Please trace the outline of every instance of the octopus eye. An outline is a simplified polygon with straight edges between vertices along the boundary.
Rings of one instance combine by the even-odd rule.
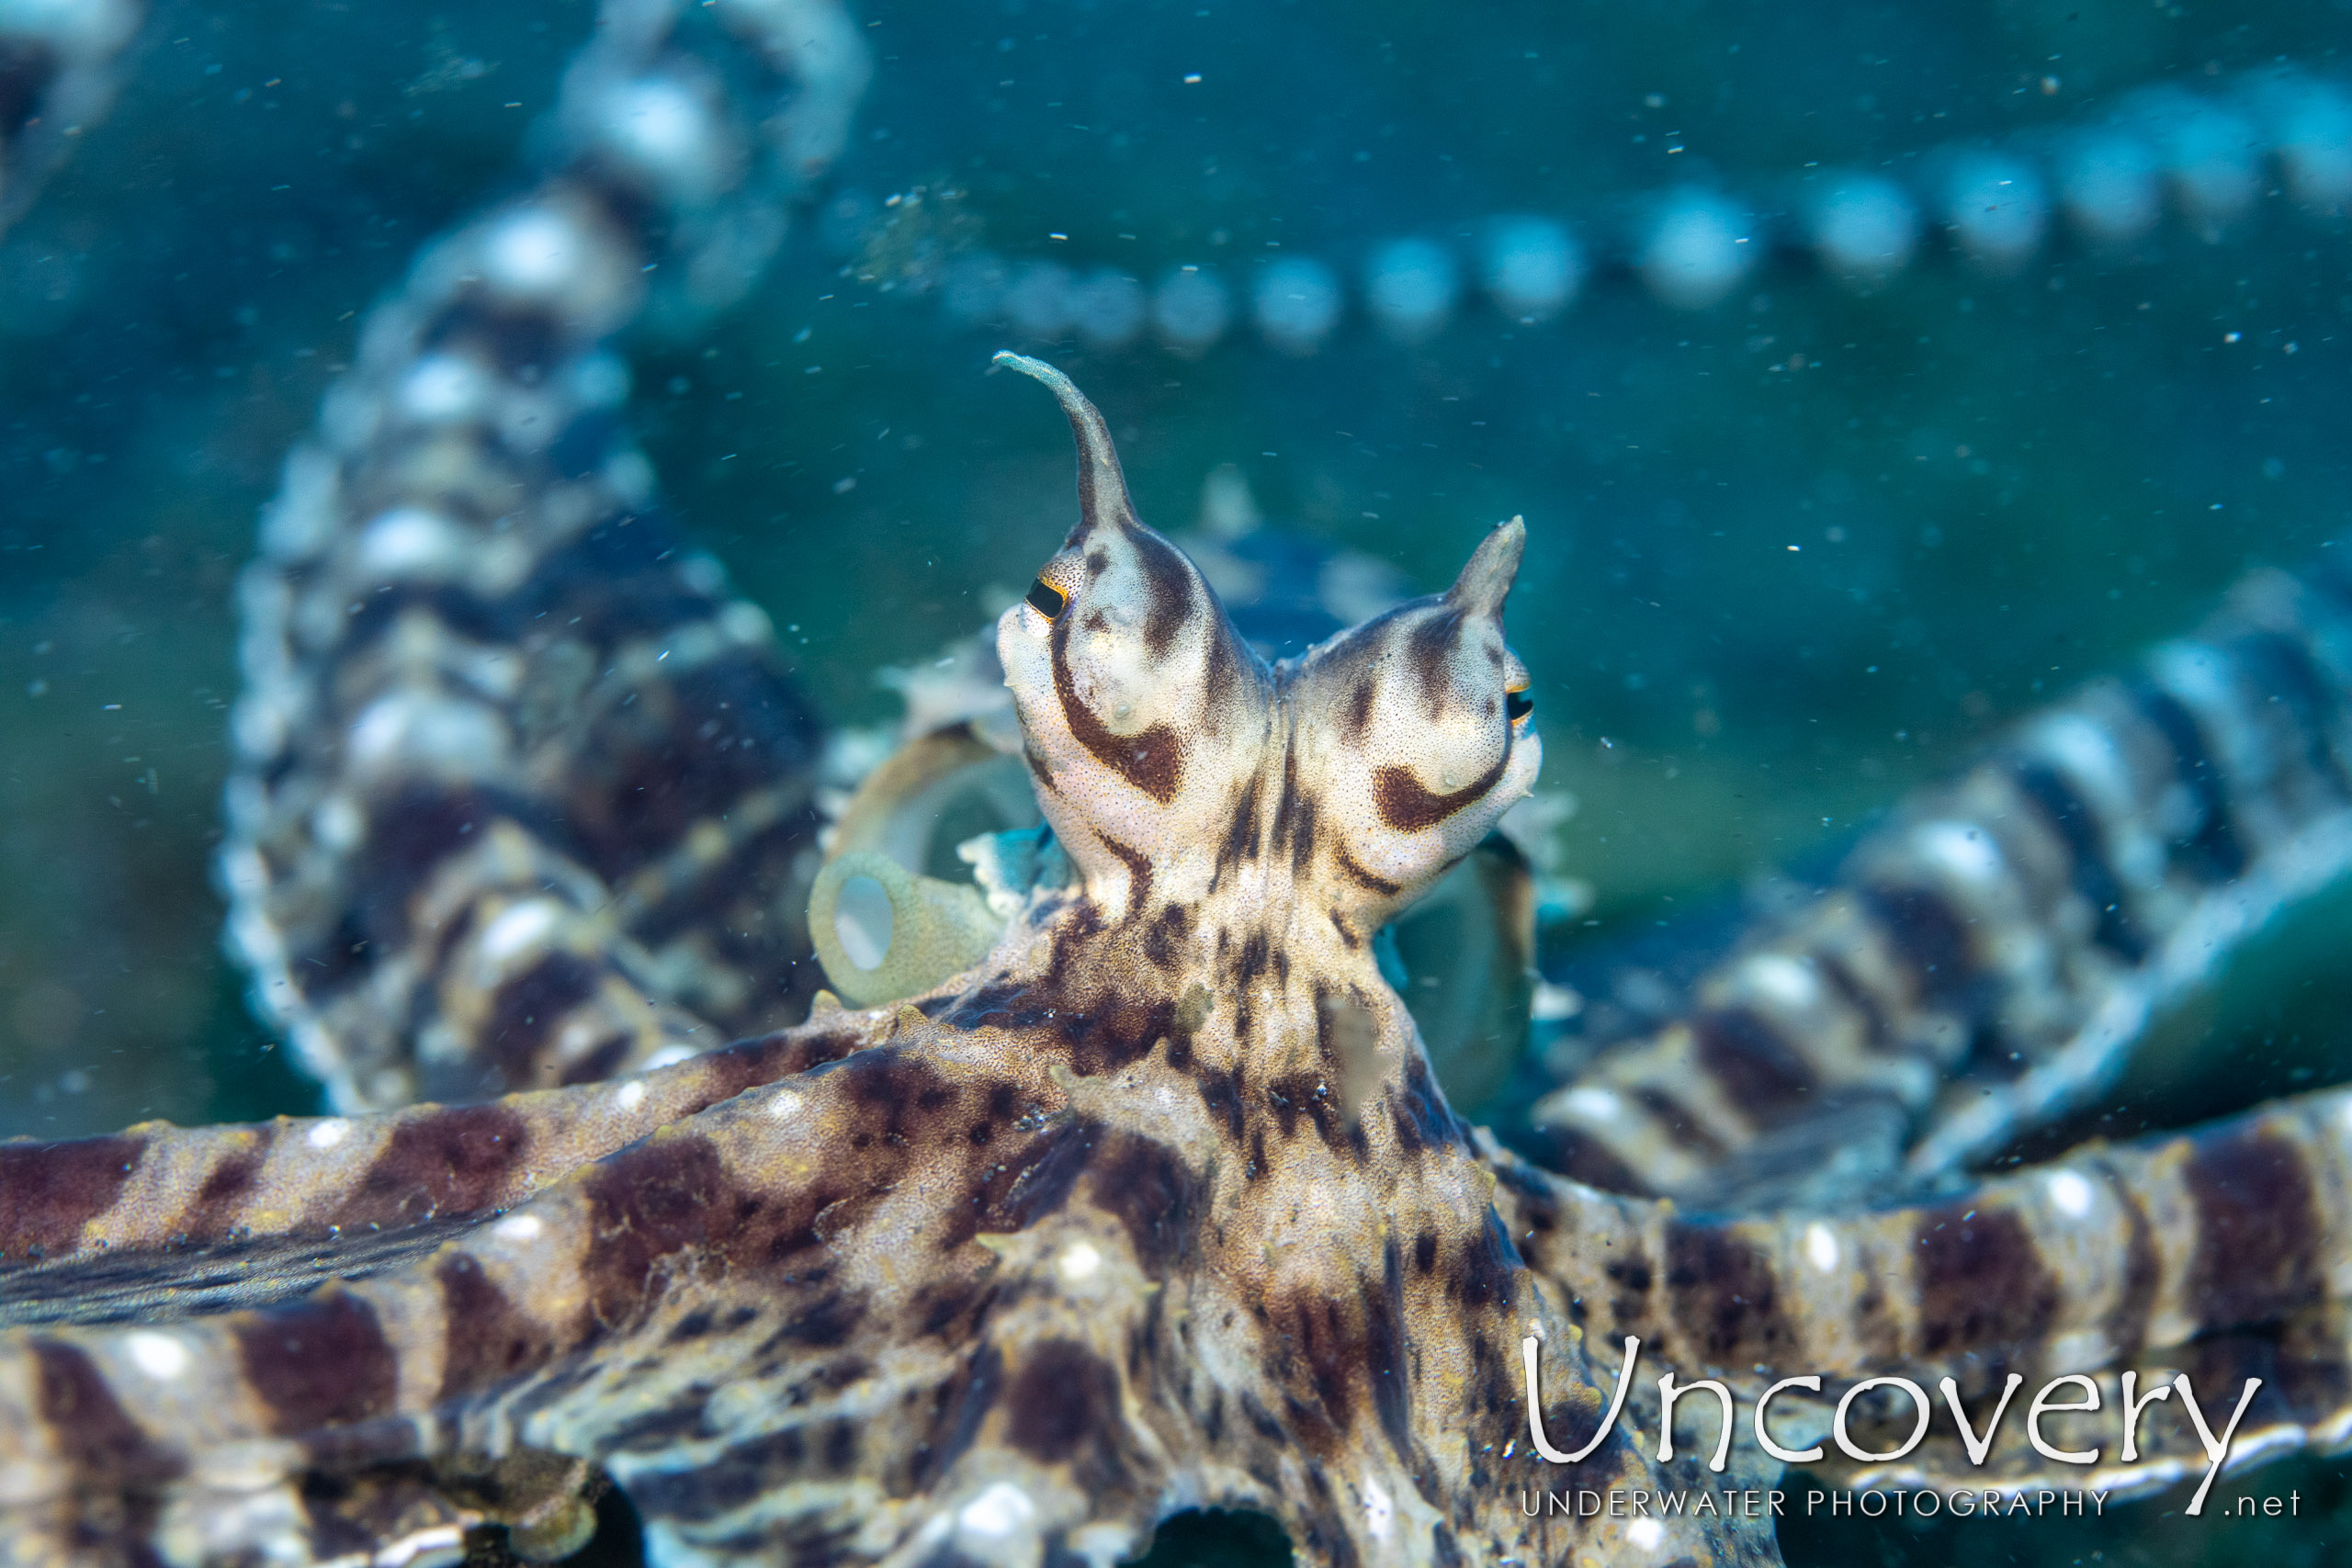
[[[1515,690],[1507,690],[1505,694],[1507,721],[1515,723],[1532,713],[1534,705],[1532,696],[1522,688]]]
[[[1039,579],[1035,581],[1024,597],[1026,603],[1050,622],[1057,617],[1068,604],[1068,595]]]

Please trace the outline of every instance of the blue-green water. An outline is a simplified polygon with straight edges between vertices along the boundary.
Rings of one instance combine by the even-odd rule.
[[[981,373],[993,348],[1028,345],[1065,365],[1109,414],[1147,520],[1191,526],[1207,472],[1229,461],[1283,526],[1384,557],[1436,587],[1493,520],[1524,513],[1532,538],[1510,622],[1535,681],[1551,785],[1578,797],[1562,849],[1598,902],[1556,944],[1604,944],[1728,896],[1777,863],[1819,863],[1911,785],[1948,769],[2018,713],[2190,622],[2249,564],[2295,564],[2345,531],[2352,237],[2274,195],[2215,243],[2172,223],[2120,256],[2058,243],[2003,278],[1939,247],[1871,294],[1774,264],[1707,311],[1670,311],[1623,277],[1600,277],[1561,320],[1530,328],[1466,300],[1444,333],[1408,350],[1354,322],[1308,359],[1280,357],[1241,334],[1201,358],[1014,342],[841,276],[844,253],[808,237],[709,338],[640,345],[633,415],[673,505],[782,626],[828,714],[868,722],[891,709],[870,675],[964,633],[1056,543],[1071,512],[1067,433],[1034,396]],[[207,875],[234,680],[231,586],[281,457],[418,243],[518,180],[523,141],[593,13],[574,0],[538,6],[163,6],[149,18],[124,95],[0,250],[0,1132],[66,1136],[153,1115],[187,1122],[306,1109],[313,1101],[243,1010]],[[1278,254],[1348,260],[1393,234],[1457,235],[1490,213],[1533,209],[1600,224],[1637,196],[1702,173],[1767,192],[1815,164],[1905,168],[1938,146],[2094,120],[2128,88],[2160,80],[2211,87],[2283,55],[2326,73],[2352,17],[2334,6],[1972,5],[1203,6],[865,4],[876,72],[838,189],[953,191],[953,238],[1140,275],[1198,260],[1238,276]],[[2238,990],[2176,1024],[2115,1109],[2114,1130],[2206,1115],[2342,1072],[2341,910],[2318,914]],[[1866,1549],[1889,1560],[2225,1562],[2240,1548],[2151,1504],[2100,1533],[1878,1530]],[[2281,1560],[2326,1561],[2343,1539],[2322,1517],[2263,1537]],[[1859,1534],[1792,1542],[1807,1562],[1863,1550]],[[2333,1469],[2303,1467],[2306,1495],[2338,1496]]]

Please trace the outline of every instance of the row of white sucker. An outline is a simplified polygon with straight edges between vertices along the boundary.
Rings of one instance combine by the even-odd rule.
[[[2352,90],[2293,70],[2267,70],[2198,94],[2169,84],[2133,92],[2099,123],[2037,133],[2006,145],[1948,146],[1880,169],[1812,167],[1746,197],[1713,185],[1686,184],[1621,204],[1618,218],[1581,222],[1530,214],[1496,216],[1447,235],[1407,235],[1369,244],[1352,268],[1305,254],[1275,254],[1253,266],[1173,265],[1150,283],[1116,265],[1081,269],[1053,259],[971,251],[888,276],[892,291],[933,299],[956,325],[1007,329],[1032,342],[1076,341],[1101,351],[1155,343],[1178,355],[1197,356],[1247,327],[1275,351],[1311,355],[1355,317],[1406,345],[1429,341],[1463,315],[1474,287],[1506,321],[1533,326],[1566,312],[1598,275],[1628,272],[1665,306],[1696,311],[1723,301],[1776,254],[1808,262],[1857,288],[1877,288],[1921,259],[1937,230],[1962,261],[1993,275],[2012,274],[2058,243],[2062,229],[2088,254],[2123,254],[2154,234],[2168,209],[2199,239],[2219,241],[2246,222],[2266,195],[2282,194],[2313,215],[2336,216],[2352,205]],[[863,202],[868,225],[888,224],[888,208]]]

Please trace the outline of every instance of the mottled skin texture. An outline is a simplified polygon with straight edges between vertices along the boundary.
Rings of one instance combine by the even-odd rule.
[[[2211,1404],[2248,1375],[2266,1382],[2241,1431],[2241,1459],[2346,1438],[2352,1091],[2310,1096],[2190,1137],[2098,1148],[1921,1209],[1703,1220],[1527,1167],[1448,1108],[1408,1015],[1370,957],[1370,934],[1470,849],[1532,781],[1539,758],[1500,615],[1524,536],[1515,521],[1490,533],[1455,583],[1271,670],[1242,646],[1185,558],[1135,520],[1101,419],[1056,372],[1011,359],[1059,393],[1080,439],[1081,520],[998,633],[1039,798],[1078,874],[1040,887],[986,963],[909,1004],[842,1012],[636,1077],[458,1107],[1,1148],[0,1337],[0,1562],[455,1562],[487,1525],[547,1558],[579,1543],[599,1471],[628,1491],[659,1562],[1109,1563],[1134,1553],[1171,1510],[1209,1504],[1266,1510],[1309,1563],[1730,1563],[1776,1561],[1769,1519],[1527,1517],[1525,1492],[1760,1485],[1773,1473],[1744,1439],[1719,1476],[1705,1404],[1678,1425],[1679,1461],[1657,1461],[1656,1372],[1722,1378],[1747,1399],[1790,1371],[1825,1373],[1825,1399],[1873,1372],[1953,1377],[1981,1414],[2005,1377],[2106,1369],[2154,1383],[2186,1369]],[[2203,1450],[2176,1405],[2149,1416],[2136,1454],[2064,1470],[2022,1446],[2014,1423],[1980,1468],[1943,1432],[1902,1462],[1832,1471],[1851,1483],[2152,1489],[2199,1471]],[[1624,1337],[1649,1347],[1623,1424],[1572,1469],[1532,1460],[1521,1353],[1539,1341],[1548,1437],[1572,1450],[1595,1434]],[[1892,1449],[1908,1412],[1863,1404],[1857,1432]],[[1822,1421],[1791,1400],[1784,1433]]]
[[[1537,769],[1499,614],[1524,537],[1516,522],[1491,534],[1447,595],[1414,603],[1276,671],[1244,648],[1189,562],[1134,520],[1100,418],[1056,375],[1025,364],[1061,392],[1080,437],[1082,521],[1041,575],[1068,599],[1055,618],[1016,605],[999,631],[1041,796],[1080,878],[1043,893],[983,970],[894,1013],[821,1015],[775,1048],[820,1066],[667,1124],[424,1255],[297,1303],[143,1330],[67,1330],[12,1342],[0,1364],[14,1555],[43,1562],[151,1541],[173,1560],[228,1559],[270,1544],[319,1554],[334,1528],[430,1531],[523,1510],[462,1503],[452,1474],[519,1445],[598,1459],[629,1492],[665,1562],[963,1555],[1003,1562],[1129,1554],[1170,1508],[1209,1502],[1269,1509],[1313,1562],[1634,1558],[1618,1521],[1524,1520],[1504,1503],[1526,1481],[1518,1345],[1531,1329],[1554,1344],[1553,1428],[1589,1432],[1600,1409],[1555,1305],[1544,1300],[1489,1202],[1495,1185],[1435,1085],[1408,1016],[1370,957],[1369,933],[1480,839]],[[613,1107],[627,1085],[523,1098],[455,1210],[480,1210],[532,1185],[507,1173],[588,1094]],[[1769,1534],[1678,1522],[1668,1544],[1695,1562],[1770,1559]],[[19,1163],[60,1189],[147,1161],[135,1134],[87,1158]],[[1620,1435],[1587,1473],[1656,1486],[1655,1468]],[[358,1502],[322,1509],[287,1476],[361,1472]],[[103,1215],[46,1239],[57,1269],[84,1258]],[[647,1082],[692,1102],[691,1063]],[[377,1118],[328,1140],[391,1146]]]
[[[536,184],[432,242],[369,321],[312,436],[295,447],[241,583],[243,675],[218,879],[230,902],[229,944],[251,975],[253,1000],[345,1113],[596,1081],[798,1021],[817,983],[803,920],[819,819],[811,801],[821,731],[766,621],[667,517],[618,410],[628,378],[615,339],[648,310],[687,320],[750,284],[738,240],[780,232],[781,206],[839,148],[866,71],[859,28],[832,0],[604,0],[600,27],[567,73]],[[611,139],[643,82],[736,82],[746,114],[688,136],[711,164],[617,157]]]
[[[1662,1366],[1755,1390],[1780,1372],[1951,1374],[1980,1403],[2008,1375],[2069,1370],[2193,1372],[2208,1399],[2261,1375],[2237,1455],[2344,1443],[2352,1404],[2352,1096],[2313,1095],[2191,1137],[2089,1151],[1924,1207],[1855,1213],[1853,1171],[1835,1172],[1838,1211],[1713,1220],[1559,1179],[1460,1124],[1366,949],[1372,932],[1476,843],[1536,769],[1499,621],[1521,535],[1497,530],[1455,584],[1274,670],[1242,649],[1193,568],[1134,519],[1100,420],[1057,378],[1081,443],[1081,522],[1000,631],[1039,796],[1080,877],[1040,892],[989,963],[901,1008],[842,1012],[615,1082],[589,1082],[797,1015],[813,726],[758,615],[661,517],[620,420],[613,337],[757,189],[704,188],[689,165],[635,165],[595,141],[612,91],[707,51],[760,108],[743,123],[796,168],[837,142],[863,72],[854,27],[828,6],[733,3],[673,39],[673,7],[616,0],[568,95],[547,178],[434,246],[371,323],[313,445],[296,456],[245,589],[247,682],[224,875],[261,998],[348,1111],[569,1083],[481,1102],[0,1149],[0,1562],[449,1562],[489,1524],[542,1558],[577,1544],[594,1466],[628,1488],[661,1562],[1066,1562],[1126,1555],[1170,1509],[1204,1503],[1266,1508],[1310,1563],[1770,1561],[1769,1527],[1523,1517],[1521,1488],[1709,1485],[1703,1423],[1658,1465],[1650,1380]],[[2107,1007],[2215,932],[2205,915],[2292,894],[2346,798],[2347,590],[2322,575],[2257,583],[2221,630],[2064,711],[1879,842],[1823,921],[1749,948],[1693,1021],[1591,1075],[1645,1113],[1568,1129],[1597,1176],[1752,1201],[1824,1149],[1807,1113],[1836,1094],[1901,1111],[1904,1137],[1964,1158],[1948,1102],[1995,1106],[1995,1133],[2047,1111],[2034,1086]],[[2152,1488],[2197,1470],[2202,1451],[2166,1405],[2132,1459],[2059,1470],[2005,1433],[1987,1467],[1968,1465],[1943,1431],[1899,1465],[1830,1472],[1852,1482]],[[1541,1339],[1549,1436],[1571,1449],[1591,1433],[1621,1336],[1645,1343],[1630,1424],[1574,1471],[1530,1462],[1518,1354]],[[2012,1081],[1957,1047],[1984,1031],[2032,1065]],[[1792,964],[1862,965],[1837,996],[1790,983]],[[1726,1483],[1769,1476],[1743,1451]]]

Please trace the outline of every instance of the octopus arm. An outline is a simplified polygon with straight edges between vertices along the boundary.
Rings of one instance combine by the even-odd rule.
[[[1844,1203],[1895,1182],[1929,1188],[2111,1084],[2148,1030],[2291,908],[2352,874],[2352,667],[2343,656],[2352,591],[2332,563],[2300,575],[2256,573],[2195,635],[2158,647],[2133,671],[2028,717],[1966,774],[1907,802],[1894,822],[1862,839],[1829,888],[1804,912],[1760,926],[1695,982],[1684,1006],[1657,1028],[1605,1048],[1535,1105],[1529,1119],[1547,1163],[1611,1190],[1668,1195],[1707,1208]]]
[[[2352,1306],[2327,1299],[2258,1329],[2219,1333],[2135,1357],[2052,1393],[2052,1407],[2067,1413],[2045,1416],[2037,1429],[2026,1419],[2041,1381],[2028,1377],[1981,1458],[1940,1419],[1922,1444],[1898,1458],[1857,1460],[1835,1450],[1806,1472],[1828,1484],[1861,1489],[1932,1488],[1947,1494],[1973,1491],[1981,1512],[1988,1492],[2002,1500],[2043,1488],[2103,1493],[2112,1501],[2143,1495],[2214,1473],[2227,1475],[2298,1452],[2340,1452],[2352,1438]],[[1877,1413],[1853,1422],[1854,1445],[1867,1454],[1894,1454],[1915,1419],[1907,1399],[1894,1401],[1891,1418]],[[1967,1399],[1969,1419],[1981,1439],[1998,1394],[1997,1388]],[[2184,1377],[2199,1405],[2195,1416],[2187,1408],[2180,1384]],[[2226,1458],[2216,1465],[2211,1445],[2227,1432]],[[2125,1419],[2132,1425],[2130,1448],[2122,1442]],[[1942,1396],[1930,1387],[1941,1418]]]
[[[1510,1439],[1526,1422],[1512,1371],[1523,1325],[1558,1325],[1485,1209],[1475,1165],[1439,1150],[1398,1175],[1393,1217],[1461,1261],[1439,1272],[1396,1236],[1283,1235],[1246,1217],[1259,1201],[1289,1213],[1312,1188],[1250,1179],[1198,1118],[1137,1115],[1176,1079],[1074,1074],[1049,1030],[990,1023],[962,1030],[907,1008],[887,1020],[896,1037],[677,1118],[518,1201],[418,1249],[277,1305],[112,1325],[56,1323],[0,1335],[0,1521],[20,1562],[62,1564],[104,1549],[177,1562],[326,1562],[353,1545],[425,1553],[492,1525],[521,1540],[566,1540],[603,1475],[627,1492],[659,1563],[956,1558],[1027,1564],[1068,1553],[1108,1564],[1138,1552],[1165,1516],[1185,1506],[1253,1507],[1273,1515],[1310,1562],[1491,1561],[1540,1547],[1607,1546],[1609,1525],[1511,1517],[1498,1489],[1543,1475]],[[1676,1543],[1696,1562],[1770,1562],[1769,1533],[1702,1519],[1677,1525]],[[1551,1375],[1555,1433],[1591,1427],[1598,1406],[1571,1340]],[[1584,1479],[1656,1486],[1668,1476],[1621,1437],[1604,1447]],[[1323,1142],[1301,1126],[1297,1171],[1321,1171]]]
[[[560,1454],[603,1466],[631,1493],[659,1562],[764,1561],[816,1549],[877,1561],[926,1530],[986,1545],[1098,1524],[1131,1544],[1188,1473],[1130,1382],[1132,1338],[1158,1303],[1115,1217],[1106,1230],[1071,1189],[1102,1129],[1073,1120],[1050,1076],[889,1046],[759,1087],[620,1148],[424,1254],[275,1306],[122,1326],[54,1325],[0,1337],[0,1467],[12,1478],[0,1514],[19,1562],[78,1562],[98,1534],[127,1556],[150,1549],[168,1561],[324,1561],[349,1530],[430,1532],[514,1521],[478,1483],[521,1454]]]
[[[816,986],[804,922],[820,725],[788,669],[772,626],[660,505],[651,466],[626,430],[624,335],[649,311],[673,327],[711,314],[748,289],[785,230],[787,208],[839,148],[868,70],[863,36],[831,0],[615,6],[571,67],[545,135],[542,177],[437,239],[363,327],[354,368],[333,389],[315,434],[293,452],[242,584],[243,673],[220,879],[231,901],[230,945],[253,973],[253,998],[345,1113],[595,1081],[798,1021]],[[670,127],[671,155],[649,159],[632,136],[651,122]],[[743,118],[711,91],[736,83]]]
[[[733,1095],[861,1049],[888,1032],[888,1020],[837,1013],[818,1028],[750,1040],[632,1077],[455,1107],[428,1104],[351,1118],[277,1118],[266,1122],[186,1129],[153,1122],[100,1138],[0,1144],[0,1325],[187,1316],[291,1298],[329,1279],[369,1275],[526,1200],[570,1171]]]
[[[1567,1293],[1596,1339],[1638,1334],[1668,1362],[1753,1380],[1758,1368],[1823,1371],[1831,1383],[1894,1372],[1929,1385],[1947,1374],[1972,1398],[2014,1370],[2036,1383],[2064,1374],[2120,1371],[2143,1356],[2208,1355],[2200,1347],[2281,1334],[2283,1325],[2324,1323],[2352,1292],[2338,1243],[2352,1223],[2352,1091],[2332,1090],[2288,1100],[2192,1133],[2110,1146],[2099,1145],[1938,1202],[1842,1216],[1797,1213],[1721,1220],[1684,1219],[1672,1205],[1600,1193],[1529,1168],[1496,1149],[1500,1206],[1532,1267]],[[2309,1326],[2293,1330],[2315,1368],[2334,1354]],[[2310,1378],[2297,1408],[2314,1407]]]

